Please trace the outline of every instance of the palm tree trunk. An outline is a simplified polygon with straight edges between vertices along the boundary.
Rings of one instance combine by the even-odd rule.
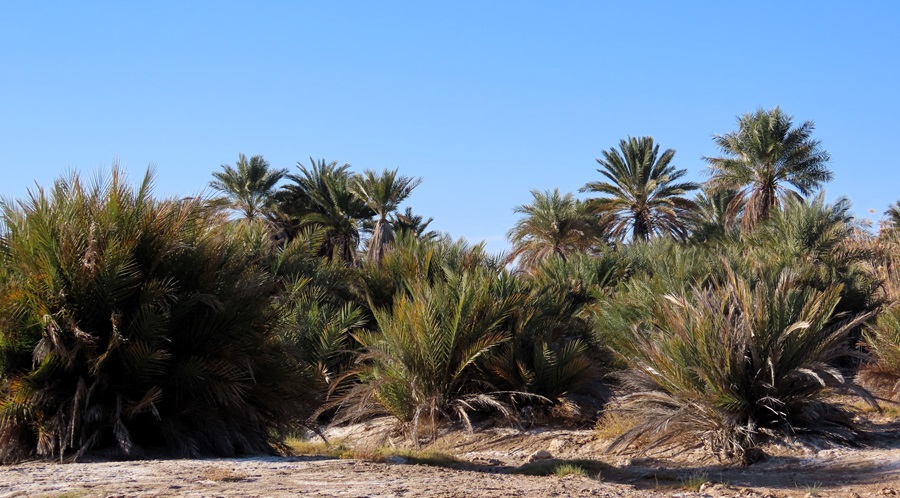
[[[394,241],[394,233],[390,225],[385,217],[381,217],[376,223],[371,240],[370,239],[368,250],[368,257],[370,261],[374,260],[380,263],[384,256],[388,244]]]

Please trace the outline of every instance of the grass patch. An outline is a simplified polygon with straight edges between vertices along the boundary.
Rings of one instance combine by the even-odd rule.
[[[561,477],[569,475],[594,476],[599,476],[602,471],[609,469],[608,465],[598,461],[585,459],[564,460],[554,459],[547,459],[523,464],[512,472],[518,474],[536,476],[546,476],[555,475]]]
[[[398,457],[404,459],[406,463],[444,467],[452,467],[456,466],[462,462],[454,456],[439,452],[433,451],[394,448],[380,448],[372,454],[370,459],[377,461],[386,461],[394,457]]]
[[[795,486],[800,490],[804,492],[806,497],[818,497],[822,491],[823,487],[821,483],[812,483],[814,484],[802,485]]]
[[[680,488],[690,491],[699,492],[701,487],[705,484],[710,482],[707,472],[699,472],[690,475],[681,482]]]
[[[616,438],[627,432],[635,427],[635,423],[634,418],[627,417],[618,412],[610,410],[606,410],[596,423],[594,433],[597,438],[603,440],[611,440]]]
[[[312,456],[316,456],[336,458],[356,458],[355,452],[348,448],[342,444],[328,444],[322,441],[313,441],[290,438],[285,441],[292,455]]]
[[[562,464],[556,467],[555,474],[558,477],[578,476],[585,477],[589,476],[587,470],[580,466],[572,464]]]
[[[290,438],[285,442],[293,455],[329,457],[333,458],[365,460],[379,462],[389,461],[394,458],[402,458],[405,463],[447,467],[453,467],[464,463],[455,457],[441,452],[398,448],[379,448],[374,451],[361,450],[350,448],[342,444],[329,444],[319,441],[312,441]]]
[[[887,418],[900,418],[900,403],[889,400],[879,399],[879,404],[880,410],[872,405],[859,401],[855,401],[849,404],[850,409],[857,413],[865,415],[875,415]]]

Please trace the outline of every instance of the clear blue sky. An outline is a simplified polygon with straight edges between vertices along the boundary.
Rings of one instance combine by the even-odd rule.
[[[675,163],[696,180],[705,179],[703,157],[717,154],[710,136],[734,130],[738,114],[779,105],[799,122],[815,119],[817,137],[831,154],[835,180],[827,186],[828,198],[847,194],[859,215],[877,219],[890,203],[900,199],[900,173],[893,149],[897,144],[900,2],[604,2],[459,1],[449,2],[229,2],[223,1],[9,2],[0,5],[0,147],[4,154],[0,196],[20,197],[37,182],[44,185],[73,168],[90,175],[118,159],[136,180],[150,163],[156,168],[158,195],[187,195],[203,190],[219,164],[235,162],[239,152],[264,155],[274,166],[292,168],[311,157],[350,163],[356,170],[394,168],[425,180],[409,200],[415,211],[435,219],[431,227],[476,241],[486,239],[492,251],[506,248],[505,233],[517,220],[513,207],[530,201],[529,189],[574,191],[597,177],[595,158],[626,136],[652,135],[663,148],[676,148]]]

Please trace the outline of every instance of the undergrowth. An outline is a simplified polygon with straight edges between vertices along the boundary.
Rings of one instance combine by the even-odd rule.
[[[569,460],[553,459],[541,460],[524,464],[514,470],[513,473],[518,474],[534,476],[546,476],[555,475],[560,477],[564,477],[568,475],[599,476],[601,472],[610,468],[609,465],[599,461],[587,459],[573,459]]]

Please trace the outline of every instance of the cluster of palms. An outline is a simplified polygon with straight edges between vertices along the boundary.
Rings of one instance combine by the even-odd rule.
[[[410,232],[419,237],[434,238],[436,234],[424,231],[431,220],[423,221],[408,208],[404,214],[396,213],[398,207],[420,183],[420,179],[398,175],[398,170],[366,171],[362,175],[351,172],[349,164],[311,160],[311,168],[299,164],[299,174],[289,174],[287,169],[272,169],[262,156],[253,156],[249,161],[242,153],[234,167],[224,164],[221,171],[213,174],[215,179],[210,186],[224,195],[228,206],[239,213],[249,222],[263,217],[290,240],[306,228],[323,230],[326,239],[322,249],[323,255],[350,263],[356,261],[362,232],[369,232],[368,256],[379,261],[383,256],[387,245],[393,241],[396,231]],[[275,186],[285,177],[289,181],[276,191]]]
[[[526,268],[547,254],[564,255],[607,245],[610,239],[647,241],[654,237],[669,236],[683,241],[692,236],[702,238],[726,232],[738,223],[745,232],[770,217],[771,212],[790,198],[800,199],[816,191],[833,176],[827,168],[829,156],[811,136],[814,126],[809,120],[797,128],[792,128],[792,119],[777,108],[770,110],[760,110],[740,117],[738,131],[714,137],[725,156],[704,159],[709,163],[710,180],[704,185],[680,181],[687,171],[671,165],[676,151],[668,149],[661,154],[652,137],[630,138],[620,141],[618,149],[610,148],[596,161],[602,166],[598,171],[606,180],[587,183],[580,191],[603,195],[582,202],[570,194],[533,191],[533,204],[516,207],[516,212],[527,215],[508,234],[513,245],[512,258],[520,258],[520,266]],[[692,200],[685,195],[699,188],[700,192]]]
[[[705,185],[682,181],[684,174],[650,137],[625,139],[598,159],[604,181],[586,183],[582,191],[601,195],[584,200],[556,191],[533,191],[534,202],[514,209],[523,216],[508,234],[514,250],[506,257],[492,256],[481,246],[426,231],[430,221],[400,207],[421,181],[392,171],[354,173],[348,165],[315,160],[291,174],[255,156],[221,167],[210,184],[221,199],[154,200],[148,178],[136,188],[127,187],[119,174],[89,186],[73,176],[2,210],[0,289],[0,460],[11,461],[29,456],[78,455],[95,448],[116,448],[127,456],[149,449],[182,455],[231,454],[277,450],[283,437],[304,427],[384,415],[394,417],[414,442],[435,437],[447,423],[475,428],[478,419],[500,417],[512,423],[554,421],[593,424],[603,412],[631,414],[636,422],[613,443],[618,448],[700,441],[715,455],[752,463],[762,440],[810,434],[849,442],[856,434],[852,415],[825,396],[836,391],[900,399],[900,232],[894,219],[877,235],[866,232],[850,215],[847,200],[828,203],[816,192],[830,177],[827,154],[811,136],[812,123],[795,127],[778,108],[742,116],[735,132],[715,137],[724,157],[706,158],[712,175]]]
[[[860,394],[868,403],[874,400],[860,384],[895,398],[900,390],[897,363],[896,290],[889,287],[898,277],[890,272],[896,238],[891,227],[874,238],[852,219],[846,198],[829,205],[816,193],[829,178],[828,155],[812,137],[812,122],[793,128],[791,118],[777,108],[740,116],[737,131],[714,137],[724,156],[708,158],[710,179],[703,185],[679,181],[686,173],[671,166],[674,151],[659,152],[651,137],[629,138],[597,159],[606,181],[587,183],[582,191],[603,195],[582,201],[569,194],[533,192],[535,202],[515,209],[526,216],[508,233],[520,268],[529,271],[552,257],[563,260],[582,254],[616,254],[627,276],[592,306],[594,342],[613,352],[618,393],[607,409],[630,413],[638,422],[613,445],[668,444],[680,438],[699,439],[712,453],[749,462],[758,456],[755,446],[766,436],[788,437],[806,432],[849,441],[855,434],[849,412],[822,401],[823,394],[837,390]],[[864,322],[872,324],[863,341],[859,341]],[[851,380],[858,367],[860,385]],[[700,189],[692,200],[685,194]]]

